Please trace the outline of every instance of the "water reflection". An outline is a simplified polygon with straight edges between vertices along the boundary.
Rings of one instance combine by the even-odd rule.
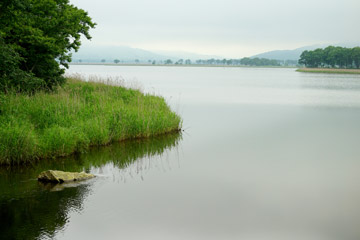
[[[89,185],[83,185],[76,188],[69,188],[65,191],[51,192],[37,188],[32,189],[37,192],[30,195],[25,195],[19,198],[14,198],[2,199],[0,205],[0,220],[1,218],[0,230],[2,239],[35,239],[38,237],[44,237],[51,238],[57,230],[61,229],[67,222],[67,216],[69,212],[74,210],[81,211],[84,198],[86,197],[89,192]]]
[[[181,139],[181,133],[172,134],[141,140],[133,140],[114,144],[109,146],[97,148],[93,148],[86,154],[75,156],[70,158],[47,161],[42,161],[32,166],[22,167],[14,167],[0,168],[0,227],[1,239],[20,239],[53,238],[56,232],[62,229],[68,221],[69,212],[81,212],[85,198],[91,193],[92,184],[102,178],[101,175],[96,178],[84,182],[63,184],[59,185],[38,183],[36,177],[41,171],[49,169],[54,169],[66,171],[83,171],[95,173],[103,172],[104,167],[110,165],[114,168],[119,169],[125,169],[132,166],[135,163],[138,169],[140,165],[146,163],[143,161],[138,162],[139,159],[150,159],[153,157],[161,155],[168,150],[176,146]],[[146,165],[145,169],[152,165]]]
[[[88,74],[123,76],[126,81],[136,78],[144,84],[145,91],[159,93],[171,101],[174,110],[180,102],[184,125],[189,135],[181,144],[181,167],[168,174],[162,174],[157,171],[148,171],[144,182],[132,179],[125,184],[108,181],[94,190],[94,194],[89,197],[82,215],[73,214],[70,223],[64,232],[55,237],[63,240],[80,238],[93,239],[105,238],[110,239],[120,236],[124,239],[245,239],[249,240],[274,239],[308,240],[313,239],[333,240],[344,239],[360,239],[360,179],[359,175],[360,107],[360,76],[309,74],[298,73],[293,69],[207,68],[72,66],[72,71]]]

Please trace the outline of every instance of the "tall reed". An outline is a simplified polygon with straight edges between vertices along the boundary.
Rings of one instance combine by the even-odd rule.
[[[105,145],[115,141],[121,141],[127,139],[147,137],[180,130],[182,122],[181,118],[171,110],[162,97],[144,94],[140,91],[119,86],[110,85],[108,80],[97,79],[98,82],[85,82],[78,78],[69,78],[66,84],[53,93],[40,92],[31,96],[13,93],[0,94],[0,164],[20,164],[44,158],[52,158],[69,155],[76,152],[84,152],[90,145]]]

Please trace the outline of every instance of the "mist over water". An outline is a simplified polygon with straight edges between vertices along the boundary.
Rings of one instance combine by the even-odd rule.
[[[360,76],[297,73],[292,69],[233,68],[190,68],[73,66],[70,72],[77,72],[87,75],[120,76],[127,81],[136,81],[141,83],[145,92],[158,93],[166,97],[174,109],[178,109],[184,120],[185,135],[180,144],[180,167],[161,177],[157,175],[145,181],[151,189],[151,196],[141,191],[141,196],[151,201],[149,208],[137,205],[136,210],[125,210],[130,216],[122,220],[124,233],[127,237],[158,239],[348,239],[359,238],[360,209],[357,204],[360,199],[359,155],[360,151],[358,147],[360,128],[358,124],[360,117]],[[144,231],[127,231],[135,226]],[[137,200],[129,197],[128,204]]]
[[[63,224],[52,232],[55,239],[110,239],[114,238],[133,239],[232,239],[261,240],[266,239],[317,240],[360,239],[360,199],[360,149],[358,145],[360,138],[360,76],[298,73],[291,69],[174,67],[73,66],[67,74],[79,73],[85,76],[95,75],[105,77],[121,76],[126,84],[139,86],[146,92],[159,94],[165,97],[174,110],[178,111],[184,121],[184,131],[182,136],[158,141],[150,140],[143,144],[115,146],[108,150],[89,152],[82,161],[75,160],[74,169],[83,168],[99,176],[87,185],[78,187],[72,198],[65,196],[66,191],[74,191],[65,188],[62,194],[42,189],[42,194],[57,194],[55,199],[81,199],[81,207],[73,208],[69,207]],[[25,209],[25,206],[17,205],[17,209]],[[24,199],[32,200],[27,194]],[[2,200],[2,207],[8,201]],[[39,235],[45,239],[47,235]]]

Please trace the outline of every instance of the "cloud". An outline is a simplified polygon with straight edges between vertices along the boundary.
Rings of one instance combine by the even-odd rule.
[[[73,4],[88,11],[90,15],[98,24],[97,29],[93,31],[93,39],[92,44],[126,45],[136,47],[146,47],[150,50],[155,49],[191,51],[206,54],[241,56],[254,54],[263,50],[294,48],[307,44],[352,41],[360,39],[360,31],[355,30],[357,24],[360,20],[359,8],[360,4],[359,0],[308,0],[299,1],[279,0],[254,0],[250,1],[228,0],[219,1],[191,0],[174,1],[170,0],[124,0],[120,1],[112,0],[93,1],[83,0],[71,0]]]

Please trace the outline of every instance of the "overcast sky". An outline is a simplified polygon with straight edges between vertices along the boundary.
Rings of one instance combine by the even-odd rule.
[[[92,41],[84,44],[105,45],[117,45],[134,47],[151,50],[183,51],[229,57],[242,57],[249,56],[266,51],[278,49],[292,49],[307,45],[344,42],[360,42],[360,0],[228,0],[103,0],[99,1],[81,0],[69,0],[72,4],[89,12],[89,14],[97,24],[96,29],[91,31]]]

